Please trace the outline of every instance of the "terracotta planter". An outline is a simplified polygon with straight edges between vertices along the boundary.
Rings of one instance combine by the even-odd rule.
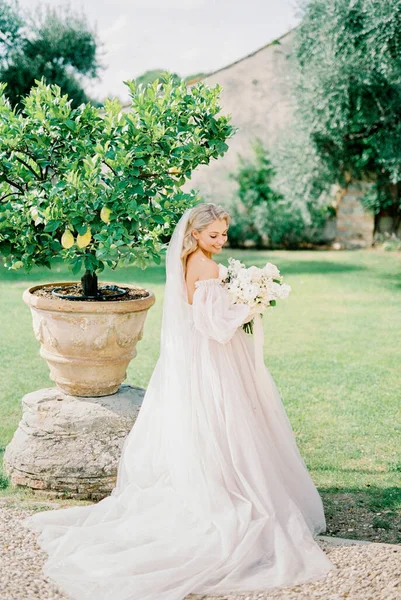
[[[126,370],[129,363],[136,355],[136,344],[142,337],[147,311],[155,302],[155,295],[150,290],[146,298],[114,301],[73,301],[39,296],[32,293],[37,289],[71,284],[71,282],[33,286],[23,292],[23,300],[31,309],[35,336],[41,343],[40,353],[49,365],[51,378],[63,391],[75,396],[93,397],[114,394],[126,377]],[[124,287],[135,287],[124,284]]]

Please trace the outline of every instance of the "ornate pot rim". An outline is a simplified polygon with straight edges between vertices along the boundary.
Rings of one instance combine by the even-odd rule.
[[[97,301],[93,300],[89,301],[72,301],[56,297],[50,298],[36,295],[32,292],[36,290],[50,287],[77,284],[75,281],[61,282],[57,282],[45,283],[29,287],[23,293],[22,299],[28,306],[39,309],[58,312],[81,313],[107,313],[116,314],[137,312],[149,309],[156,301],[154,293],[146,288],[140,288],[147,292],[148,296],[144,298],[112,301]],[[119,285],[132,289],[137,289],[139,286],[124,283]],[[112,282],[102,282],[102,284],[111,285],[117,285]]]

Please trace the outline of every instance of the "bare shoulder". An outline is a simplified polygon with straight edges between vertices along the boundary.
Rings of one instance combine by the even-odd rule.
[[[213,278],[218,278],[219,272],[219,268],[217,263],[216,263],[202,254],[195,252],[189,256],[187,260],[186,271],[186,281],[188,297],[188,302],[192,304],[193,297],[195,290],[195,285],[196,281]]]
[[[204,256],[196,253],[188,257],[187,264],[187,280],[192,281],[213,278],[218,278],[219,274],[219,269],[218,264]]]

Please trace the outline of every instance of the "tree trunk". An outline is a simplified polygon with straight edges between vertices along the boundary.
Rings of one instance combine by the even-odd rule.
[[[98,293],[98,281],[96,273],[86,270],[84,275],[82,276],[81,280],[83,291],[83,295],[89,297],[97,297]]]

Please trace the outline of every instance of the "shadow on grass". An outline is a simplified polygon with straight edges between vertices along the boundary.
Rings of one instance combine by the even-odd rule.
[[[367,486],[362,488],[337,487],[327,488],[319,488],[319,492],[322,498],[325,512],[327,528],[326,535],[386,543],[401,544],[401,488],[395,487],[387,487]]]
[[[366,501],[372,509],[381,508],[385,508],[398,510],[401,517],[401,487],[380,487],[366,484],[363,488],[337,487],[336,486],[329,488],[321,488],[321,493],[327,495],[349,494],[356,497],[362,501]]]
[[[309,274],[313,275],[324,274],[347,273],[365,271],[366,267],[362,265],[355,265],[325,261],[302,261],[298,262],[294,261],[288,262],[284,261],[280,261],[280,269],[286,274]]]
[[[15,284],[24,283],[29,284],[65,281],[78,281],[83,273],[75,275],[70,271],[61,263],[56,262],[52,265],[52,269],[34,267],[30,273],[26,273],[22,271],[14,271],[6,269],[2,264],[0,267],[0,281]],[[165,268],[164,263],[159,265],[152,265],[143,270],[137,267],[120,267],[116,270],[106,269],[98,275],[100,283],[107,281],[145,285],[158,284],[163,285],[165,282]]]
[[[322,260],[296,260],[283,257],[272,256],[270,261],[276,263],[284,275],[301,274],[326,274],[349,273],[366,270],[365,265],[359,265],[328,261],[322,253]],[[29,284],[64,281],[78,281],[83,273],[74,276],[61,261],[54,261],[50,270],[43,267],[34,267],[30,273],[9,270],[0,264],[0,281],[14,283],[25,283]],[[143,270],[134,266],[121,266],[115,270],[108,268],[99,274],[99,282],[106,281],[126,283],[137,283],[141,285],[165,285],[165,265],[164,258],[160,265],[151,264]],[[221,262],[227,266],[228,257],[232,256],[242,261],[247,265],[264,266],[269,259],[269,251],[264,251],[234,250],[230,252],[228,248],[224,254],[220,255],[217,262]]]
[[[315,466],[308,463],[308,470],[313,471],[330,472],[337,473],[339,472],[348,473],[367,474],[372,476],[376,475],[372,469],[350,468],[340,468],[336,466],[327,465]],[[392,470],[399,470],[393,468]]]
[[[394,273],[389,274],[385,273],[378,275],[378,279],[380,279],[382,285],[388,289],[392,291],[401,291],[401,268],[399,275],[394,275]]]
[[[307,274],[313,275],[326,274],[349,273],[361,271],[366,271],[366,267],[364,265],[360,265],[332,262],[323,260],[319,261],[303,260],[298,261],[294,260],[289,260],[280,257],[279,259],[275,258],[271,262],[277,265],[281,272],[286,276],[288,275]],[[255,254],[255,255],[243,257],[243,261],[248,265],[253,264],[256,266],[262,267],[267,262],[266,258],[262,260],[260,255]]]

